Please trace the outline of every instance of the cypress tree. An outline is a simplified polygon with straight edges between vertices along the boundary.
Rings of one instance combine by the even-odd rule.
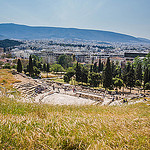
[[[103,71],[103,70],[104,65],[102,61],[101,66],[101,71]]]
[[[108,88],[110,88],[112,84],[112,71],[109,57],[107,60],[106,66],[104,70],[103,77],[103,85],[105,89]]]
[[[47,63],[46,71],[47,73],[47,77],[48,79],[49,67],[49,63]]]
[[[147,66],[144,72],[144,88],[145,86],[145,85],[148,81],[149,83],[149,70]]]
[[[115,77],[116,75],[116,67],[114,63],[114,62],[113,60],[111,64],[112,72],[112,77]]]
[[[131,68],[131,66],[130,62],[127,62],[126,71],[127,74],[130,70]]]
[[[46,64],[44,62],[43,66],[43,70],[45,73],[46,69]]]
[[[131,66],[130,62],[127,62],[127,66],[126,64],[122,71],[122,79],[126,85],[128,84],[127,79],[128,74],[131,68]]]
[[[33,61],[33,66],[36,66],[37,67],[36,61],[35,57]]]
[[[49,71],[49,63],[47,63],[46,70],[48,73]]]
[[[97,62],[95,62],[93,68],[93,72],[97,73],[98,69],[97,71]]]
[[[29,75],[32,76],[33,74],[33,67],[32,60],[32,56],[30,54],[29,61],[29,66],[28,71],[29,69]]]
[[[131,92],[131,88],[135,86],[135,76],[134,72],[133,65],[132,66],[127,74],[127,86],[131,87],[130,88],[130,92]]]
[[[90,65],[90,72],[93,72],[93,65]]]
[[[92,65],[94,62],[94,57],[92,57]]]
[[[141,63],[139,63],[136,68],[135,73],[136,80],[142,81],[142,67]]]
[[[87,68],[83,66],[81,70],[81,81],[85,83],[89,82],[88,81],[88,69]]]
[[[81,81],[81,67],[78,63],[77,61],[75,72],[76,71],[75,75],[76,73],[76,81],[79,82]]]
[[[102,67],[101,60],[101,56],[99,59],[98,72],[99,74],[100,72],[101,70],[102,72]]]
[[[20,59],[18,59],[17,66],[17,72],[20,72],[21,74],[22,70],[22,65]]]

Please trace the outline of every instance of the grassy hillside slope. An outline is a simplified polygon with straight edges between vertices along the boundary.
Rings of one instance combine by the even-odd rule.
[[[125,149],[150,149],[150,102],[136,104],[132,105],[112,106],[55,106],[49,105],[18,102],[16,100],[1,96],[0,99],[0,149],[68,149]]]
[[[144,104],[139,104],[119,107],[93,106],[57,106],[43,105],[23,103],[8,99],[4,97],[0,99],[0,132],[0,147],[3,149],[15,148],[16,149],[50,149],[48,148],[57,149],[90,149],[94,148],[99,149],[150,149],[150,110],[148,105]]]

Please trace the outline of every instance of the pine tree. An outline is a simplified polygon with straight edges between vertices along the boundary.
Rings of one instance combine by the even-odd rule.
[[[103,73],[103,84],[104,88],[110,88],[112,84],[112,72],[111,67],[110,60],[108,57],[107,61],[106,66]]]
[[[29,66],[28,71],[29,69],[29,75],[32,76],[33,74],[33,67],[32,60],[32,56],[30,54],[29,61]]]
[[[22,70],[22,65],[20,59],[18,59],[17,66],[17,72],[20,72],[21,74]]]

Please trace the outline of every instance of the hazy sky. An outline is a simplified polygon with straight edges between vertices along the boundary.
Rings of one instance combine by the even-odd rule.
[[[150,38],[150,0],[0,0],[0,23],[14,23],[30,25],[39,26],[65,27],[75,28],[92,29],[104,30],[117,32],[132,35],[138,37]]]

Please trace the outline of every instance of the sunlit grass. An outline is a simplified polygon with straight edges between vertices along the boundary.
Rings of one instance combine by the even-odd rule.
[[[12,74],[10,69],[0,69],[0,86],[5,87],[8,89],[12,89],[13,87],[13,83],[20,82],[22,82],[14,78]]]
[[[46,74],[48,73],[45,72],[42,72],[41,75],[42,78],[52,78],[57,77],[59,76],[51,73]],[[47,77],[47,75],[48,75],[48,76]]]
[[[148,104],[139,104],[119,107],[119,106],[108,107],[106,106],[60,106],[42,105],[26,103],[17,102],[4,97],[0,99],[0,132],[0,148],[3,149],[51,149],[94,149],[150,149],[150,110]]]
[[[15,101],[15,99],[21,98],[22,95],[16,94],[14,99],[11,99],[7,97],[0,97],[0,149],[72,149],[120,149],[150,149],[150,102],[141,103],[133,105],[113,106],[55,106],[43,104],[35,104],[19,102]],[[12,83],[18,82],[8,70],[0,70],[0,83],[4,83],[7,88],[12,88]]]

